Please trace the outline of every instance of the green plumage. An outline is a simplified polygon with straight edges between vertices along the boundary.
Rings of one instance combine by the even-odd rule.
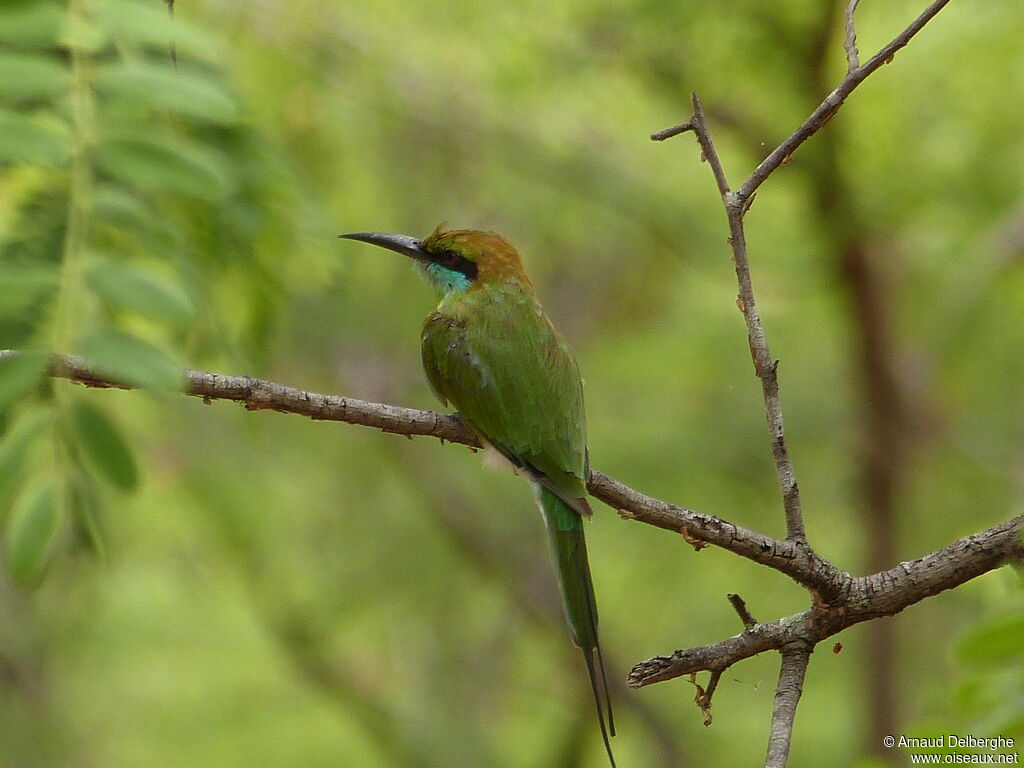
[[[533,297],[507,288],[483,286],[480,290],[448,296],[426,320],[422,337],[422,358],[427,377],[439,399],[456,407],[469,426],[484,440],[525,471],[535,487],[548,532],[564,599],[569,627],[574,643],[589,650],[597,646],[596,619],[580,510],[590,513],[585,497],[586,453],[582,387],[576,363],[562,337],[556,332]]]
[[[585,499],[586,446],[582,387],[577,366],[566,343],[550,323],[533,297],[514,285],[482,286],[478,289],[450,295],[425,322],[422,338],[423,365],[433,390],[443,402],[453,404],[476,432],[516,464],[524,464],[543,476],[563,499]]]
[[[586,499],[587,451],[582,386],[578,366],[567,344],[544,314],[514,249],[497,234],[471,231],[437,232],[420,241],[403,236],[363,233],[349,236],[407,254],[416,259],[441,298],[435,311],[426,318],[422,334],[422,361],[429,383],[441,402],[454,406],[481,441],[499,451],[529,479],[545,522],[571,639],[583,652],[598,711],[601,731],[611,764],[615,765],[607,736],[615,731],[598,638],[596,605],[581,517],[593,514]],[[607,710],[606,727],[601,690]]]

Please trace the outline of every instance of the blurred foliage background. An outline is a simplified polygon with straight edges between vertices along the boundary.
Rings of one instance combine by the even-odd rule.
[[[592,465],[648,493],[781,536],[782,515],[713,180],[690,136],[655,146],[648,133],[688,118],[690,90],[700,91],[733,184],[799,123],[844,74],[840,2],[496,2],[178,0],[172,20],[161,0],[9,0],[0,7],[0,347],[27,351],[0,363],[0,558],[0,764],[7,766],[603,766],[584,670],[565,634],[541,531],[527,488],[464,449],[173,395],[178,365],[261,377],[309,389],[416,407],[435,407],[419,369],[418,332],[432,295],[402,259],[335,239],[338,232],[374,229],[424,235],[438,223],[500,231],[519,247],[549,313],[573,343],[586,379]],[[856,574],[914,557],[1019,513],[1024,479],[1024,193],[1024,5],[953,2],[761,190],[747,222],[756,289],[781,375],[783,405],[813,545]],[[1006,568],[888,619],[845,632],[842,653],[812,658],[790,765],[872,766],[907,758],[879,746],[884,733],[1024,736],[1024,606],[1018,577]],[[617,680],[639,659],[735,634],[741,628],[724,595],[739,591],[760,620],[803,611],[808,596],[784,578],[716,549],[702,551],[601,508],[588,532],[607,660]],[[757,766],[763,757],[778,660],[766,655],[730,669],[714,698],[714,724],[706,729],[684,680],[616,694],[621,766]],[[92,391],[42,377],[46,349],[84,354],[148,392]],[[920,13],[922,3],[864,3],[857,15],[864,59]]]

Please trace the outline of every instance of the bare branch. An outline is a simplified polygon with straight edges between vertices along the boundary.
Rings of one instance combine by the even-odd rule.
[[[376,428],[389,433],[410,436],[432,436],[446,441],[479,448],[480,443],[457,414],[446,414],[306,391],[249,376],[233,376],[186,369],[184,393],[210,401],[219,399],[240,402],[249,410],[269,410],[306,416],[315,420],[337,421]],[[774,567],[803,585],[829,595],[839,590],[845,575],[809,550],[753,532],[724,520],[649,497],[597,471],[590,471],[587,488],[596,497],[618,510],[623,517],[688,535],[730,550],[756,562]],[[135,389],[132,385],[119,381],[98,371],[82,358],[71,355],[53,355],[51,375],[95,388]],[[0,359],[17,355],[15,350],[0,350]]]
[[[804,541],[774,539],[719,518],[674,505],[642,494],[615,480],[592,470],[588,480],[588,490],[592,495],[620,511],[620,516],[702,540],[779,571],[829,600],[842,593],[851,577],[817,554]]]
[[[777,376],[778,361],[772,358],[753,293],[743,220],[758,187],[805,141],[821,129],[840,107],[848,95],[867,77],[888,61],[950,1],[936,0],[902,32],[863,65],[854,67],[856,61],[854,14],[858,0],[851,0],[846,12],[846,50],[851,69],[837,88],[825,98],[803,125],[764,159],[735,193],[731,192],[705,122],[700,100],[695,92],[692,97],[694,114],[690,120],[672,128],[652,134],[651,139],[661,140],[692,130],[696,135],[704,157],[711,166],[728,218],[731,245],[739,287],[738,304],[747,325],[749,343],[756,373],[761,382],[776,469],[783,497],[787,528],[787,540],[805,541],[805,531],[798,486],[785,440]]]
[[[690,95],[695,112],[693,118],[689,121],[702,149],[702,160],[706,160],[711,167],[721,196],[725,201],[730,191],[722,165],[707,128],[701,101],[696,91]]]
[[[739,661],[769,650],[779,650],[798,642],[810,647],[855,624],[897,614],[906,608],[938,593],[953,588],[1009,562],[1021,562],[1024,558],[1024,545],[1021,541],[1024,515],[1020,515],[1001,524],[966,537],[916,560],[901,563],[892,569],[867,576],[851,578],[846,592],[831,604],[820,602],[803,613],[766,623],[758,624],[738,635],[710,645],[696,647],[653,658],[635,665],[626,682],[634,688],[699,672],[728,668]]]
[[[704,671],[719,669],[724,670],[738,662],[767,651],[780,649],[784,644],[802,640],[811,614],[810,610],[803,613],[760,624],[740,634],[712,644],[679,650],[667,655],[654,657],[635,665],[627,677],[627,685],[636,688]]]
[[[406,408],[351,398],[316,393],[246,376],[232,376],[186,369],[183,393],[202,398],[206,401],[218,399],[242,402],[248,410],[268,410],[303,415],[315,420],[337,421],[377,428],[385,432],[410,436],[431,436],[477,448],[481,445],[456,414],[447,415],[431,411]],[[121,382],[99,371],[81,357],[54,354],[51,375],[95,388],[136,389],[133,385]],[[15,350],[0,350],[0,359],[18,354]]]
[[[859,68],[859,54],[856,43],[855,13],[860,0],[850,0],[845,12],[844,19],[844,29],[845,33],[844,48],[846,52],[848,64],[848,73],[852,73]]]
[[[812,551],[805,543],[775,539],[724,520],[647,496],[596,470],[590,470],[587,485],[590,493],[619,512],[621,517],[662,528],[713,544],[781,572],[828,600],[842,593],[851,577]],[[446,414],[311,392],[247,376],[231,376],[195,370],[185,370],[183,393],[207,400],[228,400],[240,402],[249,410],[269,410],[306,416],[315,420],[337,421],[380,429],[385,432],[410,436],[431,436],[446,441],[479,448],[480,443],[456,414]],[[94,388],[135,389],[130,385],[105,375],[79,356],[53,354],[50,375]],[[16,350],[0,350],[0,359],[17,356]]]
[[[696,675],[691,675],[691,682],[697,689],[697,693],[694,701],[701,710],[704,716],[704,726],[711,726],[713,718],[711,711],[712,698],[720,681],[723,670],[716,669],[711,671],[707,687],[705,688],[696,682]]]
[[[724,171],[706,124],[700,98],[695,92],[692,96],[694,115],[687,123],[657,134],[653,137],[677,135],[688,130],[693,130],[702,149],[702,157],[710,164],[726,211],[730,232],[730,240],[738,285],[737,304],[744,318],[748,334],[748,341],[757,377],[761,382],[775,468],[783,498],[788,540],[803,542],[806,538],[798,487],[793,466],[786,444],[777,375],[778,362],[772,358],[755,299],[745,238],[743,218],[753,198],[742,201],[730,191]]]
[[[753,629],[757,623],[749,611],[743,598],[739,595],[734,593],[729,593],[727,598],[734,609],[737,613],[746,630]]]
[[[784,768],[788,760],[796,711],[802,692],[804,680],[813,646],[797,643],[783,647],[780,673],[775,695],[773,714],[765,764],[765,768]]]
[[[676,126],[652,133],[649,138],[654,141],[663,141],[675,136],[694,129],[693,120],[691,120]]]
[[[635,665],[627,684],[636,687],[707,669],[715,681],[732,663],[769,649],[781,652],[782,660],[765,768],[784,768],[788,760],[795,714],[811,652],[818,642],[852,624],[892,614],[939,591],[951,588],[1010,559],[1022,559],[1021,516],[916,561],[866,577],[851,578],[817,556],[807,543],[798,485],[785,440],[777,375],[778,362],[771,355],[755,301],[745,238],[744,218],[760,185],[808,139],[823,127],[860,83],[894,56],[949,0],[935,0],[919,17],[862,66],[856,44],[855,13],[860,0],[849,0],[844,15],[844,45],[848,68],[846,76],[790,137],[771,152],[733,194],[705,122],[700,98],[693,93],[694,116],[686,122],[650,136],[658,141],[692,130],[702,148],[702,160],[709,162],[726,212],[739,289],[737,304],[744,317],[756,375],[761,381],[775,467],[783,497],[787,531],[786,544],[796,545],[804,556],[822,561],[821,575],[825,590],[812,588],[813,604],[805,613],[768,624],[756,624],[739,595],[728,596],[744,625],[744,633],[716,644],[680,651]],[[697,697],[710,721],[710,694],[705,702]],[[685,527],[681,533],[703,539],[701,533]]]
[[[896,52],[903,48],[950,0],[936,0],[905,29],[869,60],[848,74],[841,82],[822,102],[799,128],[764,159],[735,193],[737,201],[742,204],[750,198],[759,186],[809,138],[819,131],[839,109],[850,94],[870,75],[884,64],[891,61]]]

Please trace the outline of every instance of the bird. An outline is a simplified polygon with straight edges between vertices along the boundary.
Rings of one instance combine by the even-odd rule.
[[[410,257],[426,277],[439,299],[436,308],[425,318],[421,338],[422,363],[430,387],[443,405],[451,405],[484,447],[502,456],[529,482],[544,521],[571,641],[582,651],[596,708],[601,736],[612,768],[616,766],[609,739],[616,732],[598,631],[598,616],[582,521],[592,516],[586,489],[588,457],[582,383],[578,365],[567,343],[544,312],[516,249],[497,233],[475,230],[445,230],[441,224],[426,238],[378,232],[353,232],[339,237],[372,244]]]

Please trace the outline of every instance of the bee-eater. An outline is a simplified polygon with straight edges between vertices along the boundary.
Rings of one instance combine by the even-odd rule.
[[[382,233],[350,233],[342,237],[369,243],[410,256],[428,278],[440,301],[424,322],[421,340],[422,362],[431,388],[444,405],[453,405],[482,444],[504,456],[530,482],[545,522],[571,639],[583,652],[596,705],[602,737],[611,765],[615,765],[608,738],[615,733],[605,671],[598,638],[598,617],[581,518],[593,515],[586,498],[587,455],[582,385],[577,364],[566,342],[543,311],[516,250],[496,233],[471,230],[442,231],[440,226],[425,239]]]

